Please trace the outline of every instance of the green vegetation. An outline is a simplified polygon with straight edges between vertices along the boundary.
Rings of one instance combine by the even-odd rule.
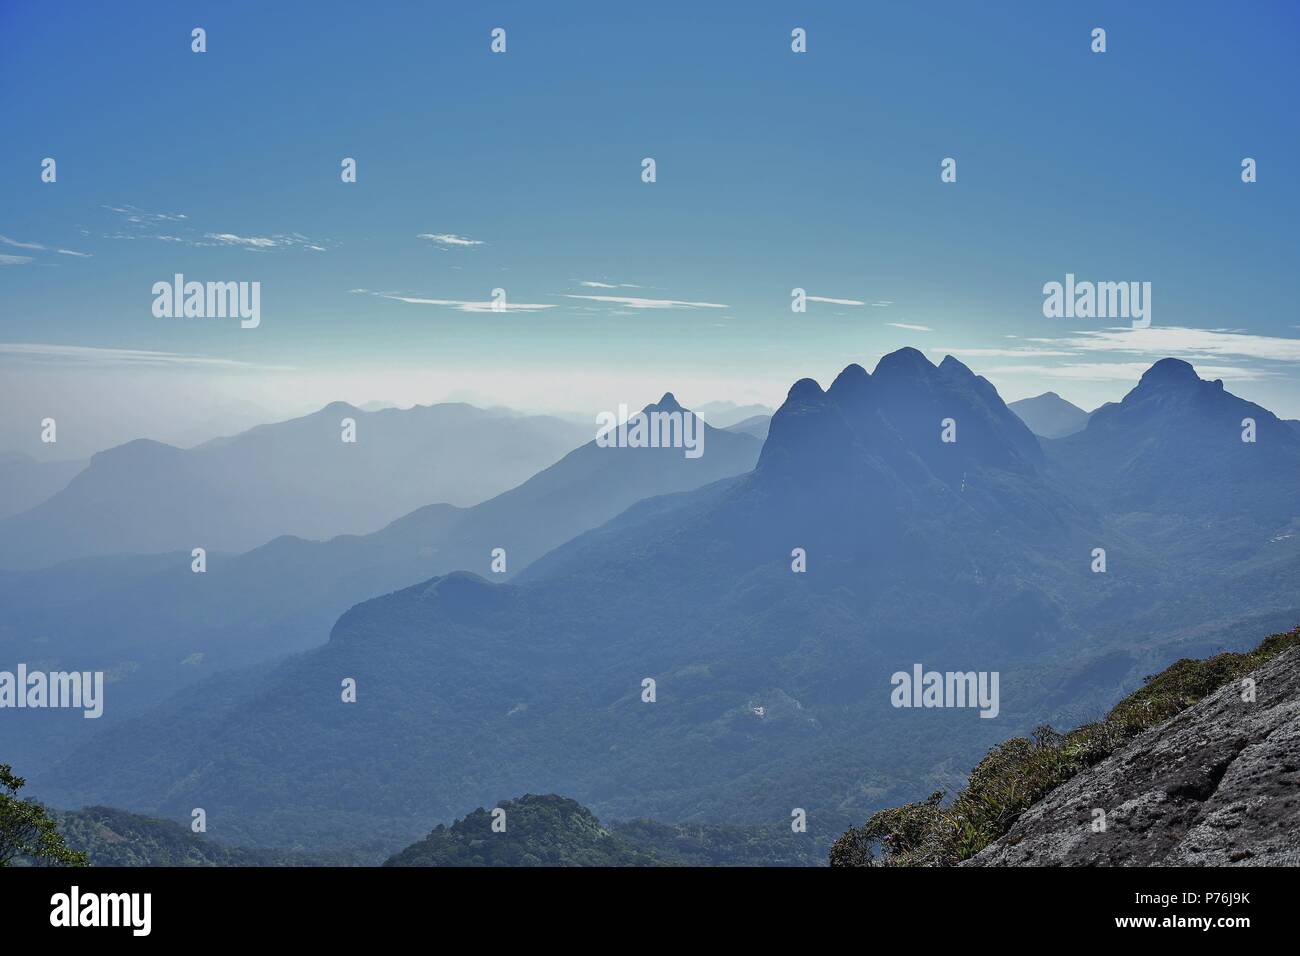
[[[641,850],[607,830],[590,811],[573,800],[555,795],[528,795],[499,804],[505,812],[503,833],[493,831],[493,814],[481,807],[449,827],[440,824],[425,838],[391,857],[384,866],[651,866],[664,864],[657,857]]]
[[[806,833],[794,833],[788,825],[665,824],[649,820],[637,820],[610,824],[610,829],[617,836],[673,865],[701,866],[821,866],[825,864],[825,843]]]
[[[284,850],[225,846],[192,832],[187,826],[173,821],[152,818],[113,808],[98,806],[54,814],[58,830],[68,845],[78,851],[94,866],[293,866],[352,865],[375,862],[375,855],[351,849],[343,849],[326,854]]]
[[[785,825],[759,826],[698,824],[669,824],[640,820],[603,825],[591,811],[574,800],[555,795],[527,795],[499,805],[506,813],[506,831],[493,833],[491,811],[480,808],[449,827],[440,825],[425,838],[388,859],[386,866],[815,866],[824,864],[824,852],[809,835],[794,833]]]
[[[1120,701],[1102,721],[1086,724],[1063,736],[1046,726],[1036,729],[1031,738],[1015,738],[997,746],[974,769],[967,785],[948,806],[942,806],[943,792],[936,792],[923,801],[875,813],[864,826],[850,829],[830,849],[831,866],[949,866],[969,858],[1009,831],[1021,814],[1057,786],[1110,755],[1138,734],[1167,720],[1228,683],[1234,682],[1291,647],[1300,646],[1300,628],[1270,636],[1252,652],[1224,653],[1204,660],[1182,659],[1145,682],[1144,686]]]
[[[88,864],[85,855],[69,848],[43,806],[35,801],[18,799],[17,793],[26,783],[26,779],[13,775],[11,764],[0,764],[0,867],[9,866],[17,859],[25,859],[38,865],[83,866]]]

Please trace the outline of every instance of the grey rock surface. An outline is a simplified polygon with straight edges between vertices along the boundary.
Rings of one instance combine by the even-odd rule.
[[[1292,648],[1247,676],[1255,685],[1255,702],[1243,701],[1244,681],[1234,681],[1166,722],[1144,732],[1115,754],[1065,783],[1029,809],[1006,835],[963,864],[979,866],[1300,865],[1300,650]],[[1105,831],[1093,832],[1094,809],[1105,810]]]

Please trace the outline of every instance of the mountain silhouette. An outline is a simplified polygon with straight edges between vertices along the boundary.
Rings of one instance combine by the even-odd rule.
[[[1094,411],[1085,430],[1053,444],[1050,451],[1064,472],[1071,475],[1108,510],[1163,514],[1200,512],[1208,519],[1231,516],[1269,529],[1296,516],[1296,482],[1289,479],[1300,473],[1300,436],[1269,410],[1226,391],[1221,380],[1203,381],[1188,362],[1168,357],[1154,364],[1120,403],[1110,403]],[[1247,434],[1248,422],[1253,422],[1253,437]]]
[[[1050,390],[1040,395],[1010,403],[1008,407],[1026,424],[1035,435],[1044,438],[1061,438],[1075,433],[1087,426],[1089,414]]]
[[[21,452],[0,452],[0,519],[25,511],[43,502],[63,488],[85,466],[87,462],[78,460],[39,461]]]
[[[216,805],[239,840],[326,842],[346,832],[399,841],[430,820],[450,820],[500,793],[567,792],[604,817],[773,823],[800,807],[827,830],[887,803],[900,803],[967,767],[993,743],[1049,719],[1064,724],[1080,709],[1100,708],[1172,658],[1236,640],[1242,621],[1296,615],[1299,550],[1278,517],[1272,539],[1258,534],[1266,515],[1241,525],[1233,503],[1222,508],[1218,549],[1166,553],[1164,538],[1205,515],[1209,491],[1174,499],[1165,513],[1119,511],[1127,499],[1113,494],[1134,462],[1163,448],[1131,445],[1134,432],[1159,436],[1161,423],[1195,427],[1204,442],[1241,443],[1217,408],[1153,395],[1216,387],[1163,367],[1079,435],[1052,443],[1048,453],[984,380],[951,357],[936,366],[911,349],[884,357],[873,372],[849,365],[826,390],[808,378],[795,383],[776,414],[754,472],[641,502],[538,559],[508,584],[461,571],[355,605],[336,622],[328,644],[263,671],[221,675],[122,727],[111,728],[35,782],[60,805],[93,801],[171,815]],[[890,675],[920,662],[941,671],[999,672],[1003,691],[999,716],[986,720],[969,708],[899,709],[890,704]],[[1255,484],[1256,468],[1223,468],[1215,495],[1231,497]],[[335,766],[385,787],[339,789]],[[1093,442],[1088,474],[1075,477],[1076,460],[1073,442]],[[357,703],[340,702],[340,681],[357,681]],[[1096,573],[1094,548],[1108,551],[1110,569]],[[1294,506],[1300,488],[1275,476]]]
[[[760,448],[758,439],[703,426],[703,455],[687,459],[681,449],[600,447],[592,439],[517,487],[468,509],[444,504],[427,505],[368,535],[344,535],[319,543],[285,535],[244,554],[210,554],[205,574],[192,574],[189,553],[87,559],[32,572],[0,572],[0,605],[4,605],[8,639],[4,656],[12,662],[39,658],[59,667],[104,669],[114,674],[112,706],[101,721],[85,721],[76,714],[11,715],[31,729],[14,734],[9,757],[34,771],[105,724],[131,715],[223,667],[242,666],[322,644],[339,615],[359,601],[459,569],[469,569],[495,579],[508,578],[551,549],[607,521],[643,498],[691,489],[752,470]],[[670,393],[646,410],[682,410]],[[505,573],[492,571],[492,550],[505,549]],[[52,632],[61,636],[55,652],[45,638]]]
[[[58,493],[27,511],[0,521],[0,568],[36,568],[79,557],[178,550],[243,551],[286,533],[311,538],[372,531],[419,506],[438,501],[469,506],[512,487],[583,442],[590,432],[581,426],[545,416],[522,416],[451,404],[366,412],[339,401],[303,418],[253,428],[237,436],[183,449],[151,440],[136,440],[94,455],[86,468]],[[342,441],[345,418],[356,422],[356,443]]]

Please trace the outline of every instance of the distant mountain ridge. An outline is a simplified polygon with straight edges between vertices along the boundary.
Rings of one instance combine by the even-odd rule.
[[[1008,407],[1023,420],[1034,434],[1044,438],[1063,438],[1082,430],[1088,423],[1089,413],[1050,391],[1037,396],[1009,403]]]
[[[433,501],[470,506],[518,484],[586,440],[592,433],[576,424],[542,416],[501,415],[465,405],[439,405],[368,412],[337,401],[309,416],[267,425],[187,449],[141,439],[98,453],[68,485],[28,511],[0,520],[0,568],[31,569],[75,558],[103,555],[157,553],[202,547],[210,551],[243,551],[285,534],[317,539],[376,530],[398,517]],[[355,442],[344,442],[344,420],[355,422]]]
[[[688,490],[751,470],[759,454],[760,441],[703,425],[703,455],[692,460],[675,448],[601,448],[591,439],[513,489],[467,509],[436,503],[416,510],[372,534],[311,541],[285,536],[240,555],[211,554],[204,575],[191,574],[189,552],[122,558],[96,558],[32,572],[0,572],[0,630],[4,660],[44,660],[51,666],[103,669],[109,673],[110,706],[103,724],[130,715],[220,668],[243,666],[323,644],[337,618],[355,603],[461,568],[492,576],[492,549],[505,549],[505,579],[556,546],[611,519],[642,498]],[[5,726],[21,725],[8,756],[33,771],[99,727],[72,714],[33,714],[11,713]],[[677,406],[670,393],[649,409]],[[45,639],[54,632],[61,636],[56,650]]]
[[[39,461],[21,452],[0,452],[0,520],[25,511],[39,504],[55,494],[86,466],[86,462],[79,460]]]

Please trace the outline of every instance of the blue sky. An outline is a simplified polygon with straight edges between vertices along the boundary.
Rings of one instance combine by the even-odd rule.
[[[1168,4],[492,3],[214,3],[54,4],[15,0],[0,8],[0,374],[25,407],[115,393],[129,412],[147,395],[252,401],[277,410],[341,399],[419,401],[458,397],[538,409],[601,409],[650,400],[668,388],[689,404],[722,399],[776,403],[799,376],[828,381],[843,365],[912,344],[937,360],[949,351],[992,380],[1009,401],[1051,388],[1089,408],[1122,395],[1152,360],[1176,354],[1288,417],[1300,416],[1300,320],[1294,294],[1300,197],[1290,161],[1300,153],[1295,56],[1300,7],[1283,4]],[[1121,321],[1044,319],[1042,285],[1069,273],[1084,279],[1152,283],[1152,329],[1137,333]],[[189,279],[262,283],[262,325],[246,330],[227,320],[154,318],[150,287],[179,271]],[[500,314],[400,299],[483,303],[498,286],[512,303],[551,307]],[[800,316],[789,307],[791,288],[857,305],[815,302]],[[359,182],[340,182],[341,158],[356,157]],[[807,28],[808,53],[790,52],[791,28]],[[57,158],[58,183],[39,182],[44,156]],[[958,182],[939,182],[942,158],[957,158]],[[207,29],[208,53],[190,52],[192,27]],[[507,53],[491,54],[489,31],[507,29]],[[1240,161],[1257,159],[1259,182],[1241,183]],[[1107,53],[1089,51],[1094,26],[1107,29]],[[658,182],[640,181],[645,156],[656,159]]]

